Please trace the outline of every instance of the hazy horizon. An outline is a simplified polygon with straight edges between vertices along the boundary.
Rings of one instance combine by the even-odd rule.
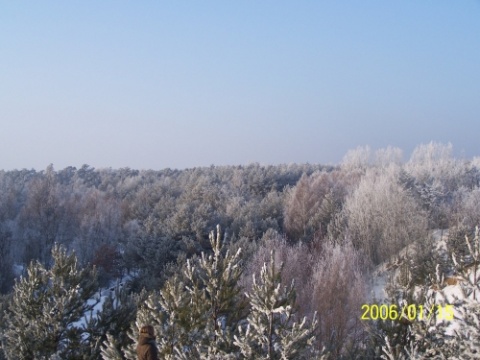
[[[105,2],[60,3],[49,1],[29,4],[0,2],[0,125],[0,169],[45,169],[51,162],[56,169],[87,164],[96,168],[175,169],[221,165],[310,163],[337,165],[349,150],[368,145],[374,150],[391,146],[402,149],[405,161],[416,146],[432,142],[452,143],[456,156],[470,158],[480,154],[477,146],[480,129],[480,42],[480,1],[424,2],[409,1],[390,3],[369,0],[362,2],[293,2],[230,3],[211,1],[201,3]]]

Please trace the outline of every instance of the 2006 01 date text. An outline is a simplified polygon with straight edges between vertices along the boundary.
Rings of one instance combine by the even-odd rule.
[[[361,306],[362,311],[361,320],[395,320],[406,319],[410,321],[427,319],[428,320],[433,316],[437,316],[437,319],[450,321],[454,319],[453,305],[447,304],[443,306],[441,305],[432,305],[429,307],[425,307],[424,305],[408,304],[402,306],[398,306],[394,304],[389,305],[385,304],[377,305],[379,304],[365,304]]]

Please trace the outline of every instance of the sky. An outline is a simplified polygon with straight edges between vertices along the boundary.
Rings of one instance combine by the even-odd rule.
[[[369,145],[373,150],[390,146],[402,148],[405,161],[416,146],[431,142],[452,143],[456,155],[467,158],[480,155],[480,0],[429,0],[241,1],[15,1],[0,0],[0,169],[44,169],[51,163],[56,169],[87,164],[96,168],[164,169],[219,165],[302,163],[338,164],[349,149]]]

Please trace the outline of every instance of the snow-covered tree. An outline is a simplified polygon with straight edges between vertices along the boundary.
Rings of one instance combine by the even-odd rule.
[[[429,142],[431,143],[418,145],[413,151],[409,160],[406,164],[407,171],[415,177],[418,181],[423,182],[431,178],[435,178],[443,182],[453,180],[458,174],[461,168],[458,161],[453,156],[453,146],[451,143],[445,144],[433,142]]]
[[[442,289],[424,288],[423,293],[425,300],[422,305],[423,309],[422,317],[410,323],[407,343],[402,347],[391,345],[392,338],[387,338],[383,351],[383,359],[389,360],[414,359],[452,359],[456,360],[480,358],[480,271],[480,234],[477,227],[473,239],[465,238],[469,253],[470,261],[466,267],[464,262],[460,263],[454,253],[452,257],[457,274],[457,279],[461,279],[457,285]],[[443,283],[443,275],[438,271],[436,275],[438,285]],[[453,312],[448,313],[447,306],[451,306]],[[450,314],[451,318],[447,318]]]
[[[303,288],[303,300],[308,296],[308,304],[302,304],[302,307],[309,307],[311,312],[316,311],[318,315],[317,338],[317,347],[324,347],[336,358],[356,353],[365,337],[364,326],[358,315],[359,308],[367,302],[367,281],[363,274],[364,270],[360,255],[349,243],[334,246],[329,244],[324,245],[322,253],[315,256],[316,261],[307,287]]]
[[[19,217],[19,227],[21,230],[22,236],[27,242],[24,255],[26,260],[38,259],[43,263],[50,262],[50,253],[54,243],[60,241],[60,237],[62,218],[65,213],[60,199],[59,187],[55,179],[55,172],[51,163],[46,169],[44,173],[38,175],[28,183],[28,196]]]
[[[405,169],[409,175],[413,177],[415,181],[413,192],[424,208],[429,214],[430,227],[437,228],[444,228],[448,227],[448,221],[451,216],[452,204],[455,194],[461,186],[472,186],[474,182],[471,175],[467,174],[474,169],[464,161],[454,158],[452,154],[453,150],[452,144],[444,144],[431,142],[416,147],[412,153],[410,160],[405,165]]]
[[[122,345],[115,337],[107,333],[106,338],[107,338],[102,347],[101,351],[102,359],[115,360],[125,360],[125,357],[120,349],[121,349]]]
[[[78,359],[84,346],[90,347],[90,339],[84,331],[81,321],[87,313],[93,309],[96,303],[88,302],[98,289],[95,270],[86,269],[80,270],[77,265],[77,260],[74,254],[67,254],[65,249],[55,245],[52,251],[53,266],[49,269],[37,262],[33,262],[29,265],[26,276],[17,281],[4,318],[5,328],[1,340],[3,349],[7,359],[47,359],[56,354],[63,359]]]
[[[426,215],[419,207],[415,201],[403,187],[398,184],[399,168],[392,166],[383,170],[369,169],[361,180],[357,189],[347,197],[343,208],[343,212],[348,224],[348,234],[356,248],[362,250],[373,263],[377,264],[389,258],[407,245],[424,238],[427,236],[427,226]]]
[[[408,348],[401,349],[393,347],[390,343],[388,337],[385,337],[385,346],[382,347],[382,351],[381,360],[419,360],[424,359],[423,355],[419,352],[413,341],[409,344]]]
[[[293,283],[289,286],[282,286],[281,282],[282,264],[278,269],[275,263],[273,252],[269,264],[264,264],[261,271],[259,281],[254,276],[252,289],[247,295],[250,303],[251,309],[245,325],[240,328],[240,334],[235,336],[235,345],[239,347],[242,358],[249,359],[310,359],[312,355],[312,345],[315,338],[314,333],[316,322],[315,317],[310,324],[306,318],[300,319],[295,319],[295,292]]]
[[[370,146],[366,145],[367,146],[360,146],[354,149],[347,152],[343,158],[341,164],[342,168],[349,170],[357,169],[364,170],[370,165],[371,161],[371,150]]]
[[[200,258],[193,260],[188,260],[184,267],[182,276],[175,276],[167,281],[161,291],[152,293],[138,311],[136,321],[130,332],[131,342],[135,343],[139,328],[145,324],[151,324],[154,328],[157,335],[159,355],[166,359],[223,359],[234,358],[233,334],[237,331],[239,322],[246,316],[238,281],[242,273],[240,250],[235,253],[231,253],[223,248],[220,230],[217,226],[217,234],[210,232],[210,241],[213,252],[209,255],[202,253]],[[104,359],[115,359],[118,354],[114,349],[115,345],[112,340],[105,343],[105,347],[103,353]],[[133,345],[123,351],[125,358],[130,359],[134,358]]]
[[[157,289],[166,280],[162,277],[166,264],[175,260],[176,254],[178,250],[178,243],[171,238],[154,233],[148,234],[143,226],[140,226],[135,220],[127,224],[129,235],[124,246],[123,260],[128,267],[136,271],[136,278],[133,283],[137,289],[145,288],[150,290]]]
[[[321,200],[318,195],[318,194],[313,191],[312,186],[313,180],[305,174],[304,174],[293,189],[287,193],[284,217],[284,224],[286,231],[292,242],[294,241],[311,239],[319,224],[320,223],[318,214]]]
[[[201,321],[204,322],[202,334],[198,342],[194,345],[198,353],[215,355],[222,354],[228,354],[232,348],[233,333],[236,329],[239,322],[244,315],[244,304],[241,298],[241,290],[237,283],[242,275],[241,258],[241,248],[233,255],[227,250],[226,254],[222,254],[222,241],[219,225],[217,231],[216,237],[213,230],[210,234],[210,241],[213,251],[211,255],[202,254],[196,267],[187,262],[185,274],[189,284],[187,288],[191,296],[195,299],[200,299],[196,302],[200,305],[199,310],[204,307]]]
[[[395,164],[399,165],[402,164],[402,150],[394,147],[388,146],[387,148],[379,149],[375,151],[374,158],[375,158],[374,162],[376,166],[382,167],[386,167],[391,164]]]

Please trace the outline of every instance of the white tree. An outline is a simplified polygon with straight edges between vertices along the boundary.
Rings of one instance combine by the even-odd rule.
[[[449,178],[455,175],[458,170],[458,162],[453,157],[453,146],[451,143],[445,144],[433,142],[417,146],[413,151],[409,160],[406,164],[406,170],[420,181],[424,181],[431,177],[438,178]]]
[[[347,197],[343,210],[348,223],[348,233],[355,247],[362,250],[373,262],[377,264],[389,258],[407,245],[427,237],[427,228],[426,215],[418,206],[415,201],[402,186],[397,183],[399,176],[399,167],[392,166],[384,170],[369,169],[354,192]]]
[[[464,175],[468,170],[469,167],[467,162],[456,159],[453,155],[453,147],[451,143],[445,144],[431,142],[428,144],[424,144],[417,147],[413,151],[410,159],[405,165],[406,171],[415,178],[418,185],[428,186],[436,190],[440,196],[447,199],[452,196],[453,192],[457,190],[460,185]]]
[[[371,161],[371,150],[370,146],[366,145],[367,146],[360,146],[353,150],[349,150],[343,158],[341,164],[342,168],[348,170],[359,169],[364,170],[370,165]]]
[[[319,222],[319,209],[321,201],[321,195],[313,191],[311,178],[304,173],[296,185],[296,186],[289,191],[286,197],[284,217],[284,225],[287,232],[292,241],[306,240],[311,237],[318,226]]]

